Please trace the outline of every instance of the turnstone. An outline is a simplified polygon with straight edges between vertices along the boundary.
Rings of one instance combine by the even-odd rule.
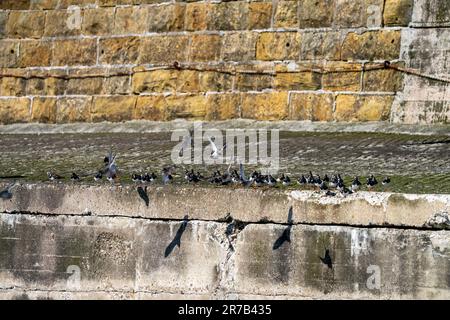
[[[63,177],[57,174],[50,171],[48,173],[47,171],[47,176],[50,181],[58,180],[63,179]]]
[[[103,175],[102,171],[98,171],[98,173],[94,176],[94,180],[97,181],[101,180],[103,176]]]
[[[266,181],[267,185],[271,186],[275,186],[277,182],[275,178],[271,175],[269,174],[267,177]]]
[[[80,179],[80,177],[74,172],[73,171],[70,179],[73,181],[79,181]]]
[[[301,177],[297,179],[297,181],[299,185],[303,185],[307,184],[307,181],[305,177],[304,176],[303,174]]]
[[[131,178],[133,182],[137,183],[138,182],[142,182],[142,176],[140,174],[134,173],[133,173]]]
[[[389,177],[385,177],[382,181],[382,185],[388,185],[391,181]]]
[[[357,191],[360,187],[361,186],[361,182],[360,182],[358,177],[356,176],[352,182],[351,186],[351,190],[353,191]]]
[[[289,176],[283,174],[283,179],[281,180],[282,184],[282,185],[286,186],[290,185],[291,181],[291,178],[290,180]]]
[[[378,183],[376,179],[373,175],[372,173],[368,179],[367,177],[367,184],[366,184],[368,188],[373,188],[377,183],[378,185]]]

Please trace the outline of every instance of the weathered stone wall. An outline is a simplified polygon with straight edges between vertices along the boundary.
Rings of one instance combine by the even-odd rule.
[[[90,299],[213,298],[239,299],[258,298],[328,299],[335,298],[362,298],[371,299],[389,298],[450,299],[450,197],[446,195],[409,195],[366,192],[343,198],[327,198],[310,191],[293,191],[181,187],[147,187],[148,207],[133,186],[72,186],[61,184],[22,184],[13,189],[11,199],[0,200],[0,299]],[[332,269],[321,262],[326,248],[330,251]],[[289,214],[292,218],[292,226],[287,223]],[[233,201],[239,194],[241,201]]]
[[[450,68],[448,62],[450,11],[448,0],[387,0],[215,1],[109,0],[1,0],[0,5],[0,123],[35,122],[51,123],[117,121],[137,119],[168,120],[179,118],[214,120],[241,118],[264,120],[352,121],[389,121],[397,123],[448,123],[450,87],[447,83],[400,72],[396,68],[413,68],[421,72],[441,77],[448,77]],[[394,68],[384,68],[384,60],[389,60]]]

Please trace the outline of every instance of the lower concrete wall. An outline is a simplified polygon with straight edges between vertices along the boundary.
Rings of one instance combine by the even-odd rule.
[[[328,299],[335,298],[446,298],[450,298],[450,231],[388,228],[372,228],[341,226],[323,226],[298,224],[291,226],[273,223],[240,223],[236,221],[215,221],[193,220],[177,221],[129,217],[109,217],[2,213],[0,217],[0,299],[84,299],[88,298],[121,299],[183,298],[198,299],[223,298],[233,299],[260,298]],[[331,255],[332,269],[320,261],[327,248]]]

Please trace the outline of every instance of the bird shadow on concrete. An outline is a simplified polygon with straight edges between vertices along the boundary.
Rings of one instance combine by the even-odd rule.
[[[319,258],[323,264],[327,265],[328,267],[328,268],[332,269],[333,266],[332,261],[330,254],[330,253],[329,249],[325,249],[325,254],[323,258],[319,256]]]
[[[146,188],[142,188],[140,185],[137,189],[139,196],[145,203],[148,208],[149,204],[149,197],[147,191],[147,186],[144,187]]]
[[[166,248],[165,251],[164,257],[167,258],[172,252],[177,245],[180,249],[181,243],[181,238],[187,226],[188,222],[188,215],[185,215],[182,223],[177,231],[175,236],[174,238]]]
[[[288,227],[285,229],[284,230],[280,237],[274,242],[273,247],[272,249],[275,250],[279,249],[285,242],[291,242],[291,230],[293,222],[292,218],[293,216],[293,210],[292,205],[289,209],[288,214],[288,218],[287,223],[288,221]]]

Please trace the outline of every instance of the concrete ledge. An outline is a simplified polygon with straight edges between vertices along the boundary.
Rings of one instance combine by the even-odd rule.
[[[92,298],[118,299],[191,298],[197,299],[218,298],[236,299],[259,298],[325,299],[340,298],[357,298],[377,299],[384,298],[418,299],[450,298],[450,243],[449,231],[431,231],[376,228],[371,229],[342,226],[320,226],[298,225],[290,227],[273,224],[250,224],[243,228],[224,222],[191,221],[186,224],[170,221],[151,221],[139,218],[117,217],[51,216],[22,214],[0,214],[0,298],[62,299],[67,298],[79,299]],[[324,256],[325,249],[330,250],[332,269],[318,259]],[[288,233],[289,240],[280,241]]]
[[[341,196],[327,197],[317,192],[307,191],[271,189],[219,188],[195,186],[147,186],[147,193],[149,200],[148,207],[137,191],[137,186],[131,185],[103,186],[54,183],[18,184],[14,187],[12,199],[0,201],[0,212],[23,212],[53,215],[82,215],[139,217],[153,219],[164,219],[181,220],[187,214],[191,220],[219,221],[230,215],[235,219],[245,222],[270,222],[286,224],[289,208],[293,208],[293,222],[301,224],[322,224],[364,226],[381,226],[442,229],[450,228],[449,214],[450,210],[450,195],[422,195],[370,192],[358,192],[346,197]],[[0,184],[2,189],[6,184]]]

